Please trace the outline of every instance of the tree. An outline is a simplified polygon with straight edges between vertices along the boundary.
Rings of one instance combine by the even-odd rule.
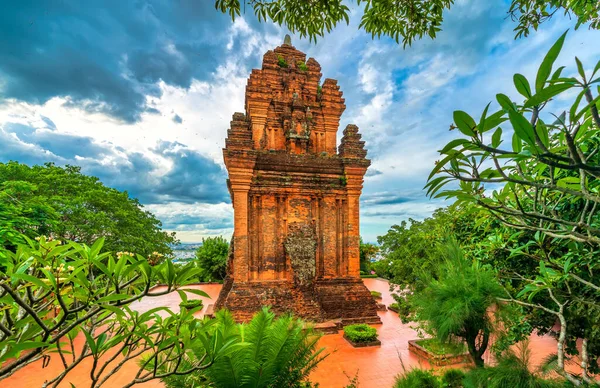
[[[209,281],[222,280],[225,278],[228,258],[229,254],[229,244],[223,237],[220,236],[214,237],[203,238],[201,246],[197,249],[196,256],[196,262],[197,266],[200,270],[200,279],[203,281]]]
[[[375,257],[379,251],[379,248],[374,244],[368,243],[364,243],[361,236],[359,248],[360,262],[360,269],[365,272],[369,271],[371,267],[371,259]]]
[[[385,258],[380,265],[374,265],[376,271],[387,267],[388,273],[378,275],[387,277],[393,283],[402,289],[408,289],[413,292],[420,290],[424,287],[423,281],[429,275],[433,274],[443,261],[438,249],[447,242],[447,236],[452,235],[465,250],[465,254],[470,255],[475,252],[477,243],[494,229],[495,225],[489,221],[489,217],[483,217],[480,210],[469,205],[465,206],[457,204],[444,208],[437,209],[431,216],[422,221],[413,220],[403,221],[398,225],[393,225],[385,235],[377,237],[382,254]]]
[[[444,11],[451,9],[455,0],[388,0],[384,1],[368,0],[356,0],[362,16],[359,28],[375,37],[387,36],[393,38],[398,44],[401,40],[405,46],[426,35],[434,39],[442,27]],[[247,3],[253,10],[259,21],[271,21],[311,40],[315,40],[336,27],[338,23],[349,23],[350,7],[351,1],[337,0],[251,0]],[[593,0],[512,0],[507,12],[512,20],[518,22],[515,29],[517,37],[529,35],[530,29],[538,30],[539,25],[553,17],[558,11],[574,17],[577,21],[575,28],[589,23],[590,28],[600,29],[600,3]],[[231,16],[232,20],[241,15],[241,0],[215,0],[216,9]],[[244,13],[246,10],[246,3],[244,3]]]
[[[326,356],[323,352],[323,348],[316,348],[320,336],[303,322],[288,315],[277,318],[268,308],[262,308],[248,324],[236,324],[230,313],[224,310],[217,312],[216,325],[226,338],[232,335],[235,348],[226,355],[218,357],[210,368],[184,378],[173,376],[163,379],[168,388],[185,388],[190,386],[190,378],[193,383],[210,385],[219,388],[242,387],[269,388],[284,387],[297,388],[311,386],[305,381],[309,374]],[[186,361],[194,360],[193,356]]]
[[[146,256],[156,252],[164,255],[172,253],[170,245],[176,242],[175,235],[161,231],[161,223],[150,212],[145,211],[137,199],[130,198],[127,192],[123,192],[104,186],[97,178],[81,174],[79,167],[69,166],[59,167],[49,163],[42,166],[29,166],[15,162],[0,163],[0,245],[15,244],[14,237],[23,234],[31,238],[42,235],[46,235],[63,240],[70,240],[90,245],[101,237],[105,237],[105,249],[112,251],[134,251]]]
[[[437,275],[437,279],[430,278],[426,281],[427,285],[420,293],[414,295],[413,302],[416,312],[416,319],[425,323],[427,328],[431,330],[441,342],[447,342],[457,338],[465,341],[469,352],[476,366],[482,367],[484,362],[482,357],[488,346],[493,323],[490,318],[490,309],[495,305],[498,309],[497,298],[504,296],[504,291],[497,281],[494,273],[488,268],[482,266],[477,262],[472,262],[466,259],[456,241],[450,241],[445,246],[445,261],[441,266]]]
[[[547,331],[557,319],[561,323],[557,349],[557,371],[576,385],[588,380],[589,359],[596,360],[600,342],[594,322],[600,303],[600,281],[598,255],[600,244],[599,190],[600,186],[600,133],[599,96],[594,97],[592,87],[600,81],[596,76],[600,70],[600,61],[588,75],[582,63],[575,57],[579,78],[561,76],[564,66],[553,72],[553,65],[564,44],[565,32],[551,48],[540,65],[533,86],[520,73],[514,76],[515,87],[524,98],[523,103],[513,102],[506,95],[497,94],[500,110],[488,116],[489,104],[477,123],[467,112],[454,111],[455,126],[464,137],[453,140],[440,151],[444,156],[433,169],[426,187],[432,196],[457,199],[461,203],[471,203],[488,211],[506,226],[506,230],[492,242],[497,247],[510,250],[510,256],[504,259],[521,261],[517,270],[506,263],[496,262],[494,266],[511,278],[507,283],[507,300],[530,309],[529,319]],[[580,379],[568,374],[564,369],[565,349],[576,349],[574,342],[578,337],[584,339],[581,353],[583,374]],[[559,99],[563,93],[574,93],[574,100],[567,112],[547,115],[545,110],[553,98]],[[504,123],[510,128],[505,132],[500,125]],[[451,181],[459,186],[446,188]]]
[[[37,361],[49,362],[49,353],[56,353],[61,366],[55,366],[57,375],[43,386],[57,387],[73,369],[86,360],[92,360],[90,372],[90,387],[100,387],[127,362],[137,359],[143,353],[146,358],[127,386],[175,374],[183,374],[207,368],[231,343],[228,338],[215,336],[210,322],[197,320],[192,316],[196,310],[182,310],[178,315],[161,306],[142,313],[130,309],[130,304],[144,297],[156,297],[177,290],[185,300],[187,292],[207,296],[203,291],[179,288],[191,282],[198,271],[191,265],[177,269],[169,260],[153,266],[142,256],[127,252],[119,252],[116,257],[107,252],[101,253],[104,239],[100,239],[91,246],[70,242],[63,244],[58,240],[41,236],[38,243],[23,237],[27,244],[18,246],[14,252],[6,251],[5,270],[0,273],[0,380],[9,376],[25,366]],[[194,363],[183,366],[179,360],[192,350],[198,357]],[[165,284],[164,288],[155,291],[151,288],[158,283]],[[168,311],[167,318],[161,318],[160,311]],[[84,339],[83,346],[76,344],[76,339]],[[144,368],[151,363],[157,367],[150,370]]]

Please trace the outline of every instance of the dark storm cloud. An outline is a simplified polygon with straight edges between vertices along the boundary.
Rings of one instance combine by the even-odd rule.
[[[383,192],[381,193],[377,193],[366,195],[365,194],[361,200],[361,203],[366,206],[381,205],[389,205],[400,204],[415,201],[421,198],[420,193],[417,193],[413,196],[404,194],[400,195],[393,193]]]
[[[59,158],[69,159],[73,159],[77,156],[96,159],[101,158],[107,153],[107,149],[95,143],[92,138],[71,135],[59,133],[54,131],[55,127],[53,122],[46,118],[45,123],[50,124],[48,129],[37,129],[22,124],[8,123],[4,126],[4,130],[15,135],[22,141],[29,144],[34,144],[41,148],[55,155]]]
[[[166,229],[173,230],[198,230],[197,226],[200,225],[205,229],[210,230],[221,230],[231,228],[233,227],[233,222],[231,218],[225,218],[213,217],[209,215],[201,216],[179,214],[174,217],[168,217],[163,221],[163,225]]]
[[[146,105],[146,96],[160,96],[159,81],[185,88],[189,87],[193,78],[202,80],[212,73],[224,55],[229,37],[226,30],[231,26],[231,19],[215,10],[213,1],[181,0],[175,2],[155,0],[121,1],[38,0],[3,1],[0,19],[0,98],[13,98],[33,103],[43,103],[56,96],[65,97],[68,105],[80,107],[91,112],[103,112],[127,122],[138,121],[142,112],[152,112]]]
[[[81,166],[83,174],[97,176],[105,185],[126,191],[133,197],[138,198],[142,204],[164,204],[170,202],[194,203],[198,202],[207,203],[229,202],[229,196],[226,185],[226,174],[214,161],[179,143],[161,142],[151,151],[155,157],[163,157],[173,165],[168,172],[161,174],[157,173],[158,164],[147,155],[138,152],[126,153],[109,143],[97,143],[90,138],[58,133],[48,128],[34,128],[25,124],[8,123],[0,127],[0,163],[13,160],[30,165],[52,162],[61,165],[71,164]],[[111,163],[102,163],[103,159],[111,160]]]

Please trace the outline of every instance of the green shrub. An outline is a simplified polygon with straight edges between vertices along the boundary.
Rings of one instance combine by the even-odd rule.
[[[189,310],[199,307],[203,307],[203,301],[200,299],[191,299],[189,300],[180,302],[179,306],[182,308],[185,308]]]
[[[462,370],[456,369],[448,369],[444,374],[441,379],[442,387],[449,388],[460,388],[464,387],[464,382],[465,374]]]
[[[361,278],[376,278],[379,276],[375,274],[366,274],[362,275],[361,273]]]
[[[418,369],[414,369],[409,372],[403,375],[397,377],[394,388],[441,388],[442,386],[437,377],[433,375],[431,371],[429,371]]]
[[[299,61],[297,62],[297,66],[301,71],[305,72],[308,71],[308,68],[305,62],[301,61]]]
[[[352,325],[344,326],[344,333],[347,338],[353,342],[358,342],[356,343],[365,342],[369,342],[377,340],[377,330],[374,328],[366,324],[356,324]]]
[[[288,63],[287,62],[282,56],[278,55],[278,65],[283,68],[287,68],[288,67]]]
[[[373,298],[374,298],[378,299],[382,297],[382,296],[381,292],[377,291],[370,291]]]

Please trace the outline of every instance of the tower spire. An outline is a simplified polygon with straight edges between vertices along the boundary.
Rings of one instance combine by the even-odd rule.
[[[286,45],[290,45],[290,46],[292,45],[291,40],[291,38],[289,34],[286,34],[284,40],[283,44]]]

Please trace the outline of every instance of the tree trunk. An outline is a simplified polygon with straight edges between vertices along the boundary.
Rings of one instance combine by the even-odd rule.
[[[483,353],[487,347],[487,343],[489,339],[489,333],[484,330],[482,344],[478,350],[476,346],[477,335],[474,336],[470,335],[465,338],[467,345],[469,353],[476,367],[484,367]]]

